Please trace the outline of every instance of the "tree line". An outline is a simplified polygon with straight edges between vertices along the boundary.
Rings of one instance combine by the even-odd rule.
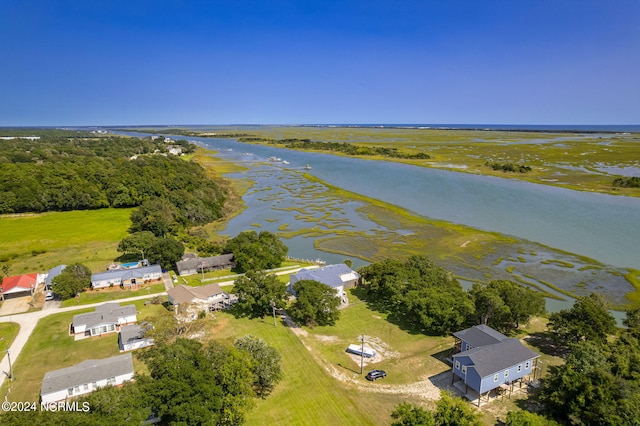
[[[151,155],[166,152],[166,144],[158,140],[117,137],[97,137],[83,134],[75,137],[44,136],[39,140],[16,139],[4,141],[0,146],[0,213],[10,213],[60,211],[103,208],[108,207],[136,207],[157,198],[175,207],[175,221],[193,224],[202,224],[220,217],[225,195],[220,185],[208,177],[198,164],[181,160],[174,156]],[[191,146],[185,141],[181,146]]]
[[[371,147],[342,142],[331,142],[313,141],[309,139],[298,139],[294,138],[284,139],[273,139],[257,137],[242,137],[238,139],[241,142],[256,142],[265,143],[282,146],[286,148],[305,150],[316,150],[340,152],[352,156],[381,156],[393,158],[408,159],[431,159],[430,155],[423,153],[406,153],[392,147]]]
[[[391,313],[394,318],[420,330],[427,334],[446,335],[465,327],[477,324],[485,324],[505,333],[509,333],[528,321],[531,316],[544,312],[544,300],[542,294],[510,281],[495,280],[486,284],[476,283],[469,292],[464,291],[457,280],[448,272],[424,256],[412,256],[404,260],[389,259],[360,268],[367,299],[375,309]]]

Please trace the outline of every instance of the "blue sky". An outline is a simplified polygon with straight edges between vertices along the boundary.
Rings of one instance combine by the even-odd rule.
[[[24,125],[215,124],[388,123],[585,124],[640,124],[640,1],[538,0],[480,0],[256,1],[174,1],[0,0],[0,126]]]

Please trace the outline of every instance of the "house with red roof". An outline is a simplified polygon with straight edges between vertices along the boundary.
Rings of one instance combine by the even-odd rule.
[[[33,294],[39,281],[40,275],[41,274],[34,273],[30,274],[26,274],[17,276],[5,277],[0,285],[0,300],[5,300],[6,298],[13,297],[29,296]]]

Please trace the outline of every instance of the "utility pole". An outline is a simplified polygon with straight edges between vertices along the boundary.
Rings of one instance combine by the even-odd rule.
[[[364,336],[362,333],[361,338],[361,357],[360,374],[363,374],[363,369],[364,351]]]
[[[9,365],[9,380],[12,381],[13,379],[12,366],[10,356],[10,352],[8,348],[6,351],[8,359]]]
[[[273,316],[274,323],[274,327],[278,326],[276,324],[275,307],[275,303],[272,299],[271,303]]]

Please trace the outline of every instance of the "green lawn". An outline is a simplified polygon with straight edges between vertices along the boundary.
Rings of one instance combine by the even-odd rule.
[[[0,400],[4,400],[6,395],[11,401],[38,401],[42,380],[46,372],[71,366],[88,359],[99,359],[119,355],[118,333],[75,341],[73,336],[69,336],[68,332],[73,316],[79,313],[92,312],[93,308],[65,313],[55,314],[40,320],[20,355],[13,365],[14,380],[11,384],[10,392],[8,392],[9,384],[6,380],[0,389]],[[138,311],[138,322],[142,321],[160,311],[166,309],[161,305],[144,305],[144,300],[134,302]],[[142,367],[134,358],[134,367],[138,372]]]
[[[8,323],[0,323],[0,357],[3,357],[5,355],[5,351],[10,347],[18,333],[20,328],[19,324],[10,322]]]
[[[360,336],[364,335],[364,344],[379,352],[383,358],[381,362],[369,365],[368,369],[382,369],[389,373],[384,383],[393,384],[407,384],[450,370],[450,366],[439,359],[453,347],[453,337],[432,337],[404,329],[399,325],[387,321],[387,314],[372,311],[351,292],[349,298],[351,305],[341,311],[341,315],[335,326],[316,327],[308,330],[309,335],[304,343],[320,354],[333,366],[350,375],[360,370],[359,359],[357,363],[345,350],[349,344],[361,344]],[[358,380],[365,380],[360,376]]]
[[[362,391],[361,386],[374,390],[375,386],[410,384],[447,370],[448,366],[435,357],[450,349],[454,343],[452,338],[430,337],[409,332],[386,320],[386,316],[368,309],[365,303],[357,303],[357,298],[351,294],[352,305],[342,311],[341,317],[335,327],[302,328],[307,336],[297,336],[278,319],[276,328],[271,317],[251,320],[244,318],[237,319],[225,312],[219,313],[209,329],[213,338],[222,339],[232,342],[234,338],[249,334],[257,335],[278,349],[283,359],[285,378],[268,398],[258,401],[256,407],[248,416],[248,424],[317,424],[321,425],[348,424],[390,424],[390,414],[395,406],[402,402],[422,403],[418,398],[400,394]],[[366,368],[365,372],[372,368],[384,368],[389,375],[385,381],[370,383],[359,372],[359,365],[344,351],[348,344],[358,343],[361,332],[367,336],[367,344],[375,342],[378,348],[382,345],[389,349],[383,362]],[[358,386],[335,379],[329,374],[330,370],[355,379]]]
[[[248,416],[247,425],[277,424],[297,425],[380,424],[388,424],[390,419],[388,415],[393,406],[405,400],[398,395],[388,395],[368,393],[359,393],[328,375],[294,334],[279,321],[275,328],[271,318],[249,320],[245,318],[237,319],[227,313],[219,313],[213,323],[212,334],[214,338],[226,340],[231,343],[235,338],[250,334],[260,337],[269,344],[277,348],[282,357],[284,379],[277,386],[272,394],[263,400],[257,400],[257,405]]]
[[[9,265],[11,275],[38,271],[43,272],[62,263],[67,264],[81,262],[93,270],[102,270],[120,254],[116,250],[118,242],[127,235],[127,230],[130,225],[130,216],[132,209],[101,209],[66,212],[55,212],[14,216],[8,215],[0,216],[0,263]]]
[[[160,293],[165,291],[165,287],[163,283],[158,283],[135,290],[111,290],[107,291],[103,290],[89,290],[80,294],[79,299],[75,298],[69,299],[62,302],[62,307],[81,305],[112,301],[132,297],[141,296],[149,294]]]

